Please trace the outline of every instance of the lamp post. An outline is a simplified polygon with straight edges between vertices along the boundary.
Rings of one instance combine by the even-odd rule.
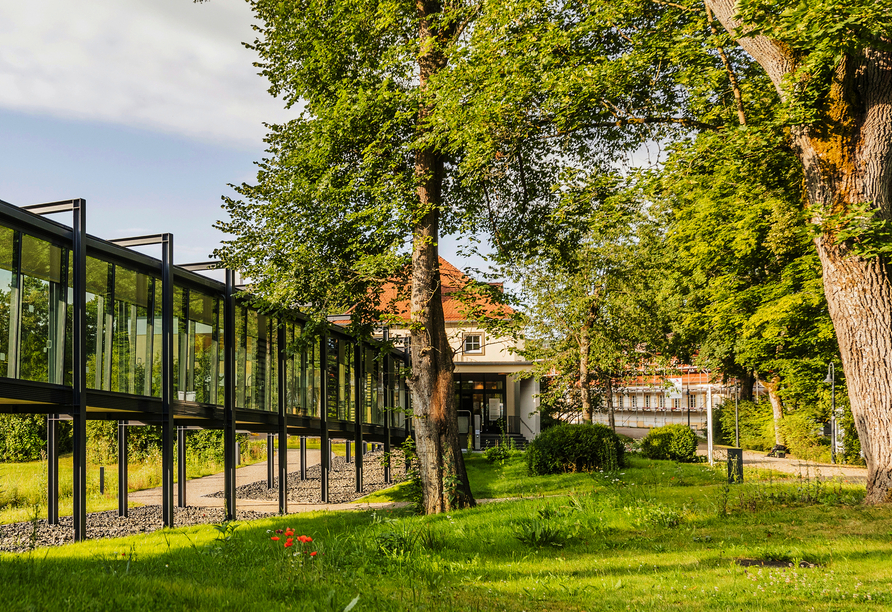
[[[836,426],[835,395],[835,367],[833,362],[831,362],[828,368],[828,372],[827,376],[823,382],[831,384],[831,463],[836,464],[837,431]]]

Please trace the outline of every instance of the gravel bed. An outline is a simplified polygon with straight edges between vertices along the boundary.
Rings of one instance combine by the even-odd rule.
[[[60,517],[58,525],[49,525],[44,518],[37,521],[0,525],[0,550],[10,552],[22,552],[40,547],[62,545],[73,541],[73,521],[71,516]],[[87,539],[112,538],[151,532],[162,528],[162,509],[160,505],[129,508],[129,517],[118,517],[115,510],[87,514]],[[223,522],[225,514],[223,508],[213,508],[191,507],[184,508],[174,507],[174,520],[176,526],[219,523]],[[269,516],[269,514],[251,511],[239,510],[238,515],[239,521],[247,521]]]
[[[368,452],[363,458],[363,483],[362,492],[355,492],[355,463],[349,463],[342,457],[333,457],[329,473],[329,503],[344,503],[353,501],[371,493],[392,486],[384,483],[384,469],[380,462],[384,455],[383,451]],[[321,465],[319,464],[307,468],[307,479],[302,481],[299,472],[289,472],[287,482],[288,502],[307,504],[321,504]],[[278,477],[273,480],[273,488],[268,488],[266,480],[238,486],[236,490],[236,498],[269,501],[278,501]],[[391,475],[393,483],[399,483],[405,479],[401,453],[393,450]],[[224,492],[220,491],[206,496],[220,498],[224,497]]]
[[[62,545],[73,541],[73,521],[71,516],[60,517],[58,525],[49,525],[44,518],[37,521],[0,525],[0,551],[23,552],[41,547]],[[383,451],[366,453],[363,463],[363,492],[355,492],[355,463],[347,463],[343,457],[333,457],[329,478],[330,503],[345,503],[389,486],[384,481],[384,470],[380,463]],[[129,517],[118,517],[115,510],[87,514],[87,539],[112,538],[151,532],[162,528],[162,509],[160,504],[129,509]],[[288,473],[288,498],[291,503],[321,504],[321,466],[317,464],[307,469],[307,480],[300,481],[300,471]],[[174,520],[177,527],[192,525],[222,523],[225,516],[223,508],[190,507],[184,508],[174,507]],[[278,500],[277,480],[273,489],[268,489],[266,479],[237,487],[237,499]],[[392,479],[394,483],[404,480],[401,454],[397,451],[392,453],[393,459]],[[241,510],[238,511],[238,521],[250,521],[275,514]],[[207,496],[221,498],[225,494],[221,491]]]

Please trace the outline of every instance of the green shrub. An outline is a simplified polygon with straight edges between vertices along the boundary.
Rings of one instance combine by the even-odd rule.
[[[652,429],[642,441],[641,450],[645,457],[652,459],[669,460],[681,462],[691,462],[696,460],[697,438],[693,431],[685,425],[677,424],[672,424]]]
[[[785,415],[781,421],[780,426],[784,441],[790,452],[798,458],[822,462],[830,462],[830,439],[821,435],[820,430],[822,426],[807,415],[798,412]]]
[[[42,452],[46,449],[46,416],[38,414],[26,415],[2,414],[0,418],[0,462],[20,462],[40,460]],[[71,449],[71,434],[72,428],[70,422],[60,421],[58,428],[59,451],[65,452]]]
[[[568,424],[564,423],[544,431],[536,437],[525,452],[529,471],[535,475],[617,469],[624,464],[624,446],[617,435],[607,426],[600,424]]]

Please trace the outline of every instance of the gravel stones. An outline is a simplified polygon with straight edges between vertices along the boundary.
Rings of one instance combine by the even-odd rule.
[[[62,545],[73,541],[73,520],[71,516],[60,517],[58,525],[49,525],[44,518],[33,522],[24,522],[0,526],[0,550],[11,552],[22,552],[40,547]],[[87,539],[113,538],[155,531],[163,527],[162,510],[160,505],[129,508],[128,517],[118,517],[116,510],[92,513],[87,514]],[[174,511],[175,526],[222,523],[225,516],[223,508],[177,507]],[[238,511],[239,521],[253,520],[270,515],[251,511]]]
[[[384,468],[381,463],[384,456],[382,450],[365,454],[363,458],[363,485],[361,494],[355,491],[355,463],[347,463],[343,457],[333,457],[329,473],[329,503],[344,503],[356,500],[375,491],[392,486],[384,483]],[[292,503],[305,504],[321,504],[321,464],[308,467],[306,480],[300,480],[300,472],[289,472],[287,481],[288,501]],[[249,499],[269,501],[278,501],[278,477],[273,481],[273,488],[268,488],[266,480],[239,486],[235,489],[237,499]],[[392,462],[391,476],[394,484],[405,480],[405,472],[400,451],[391,452]],[[225,495],[220,491],[207,496],[221,498]]]

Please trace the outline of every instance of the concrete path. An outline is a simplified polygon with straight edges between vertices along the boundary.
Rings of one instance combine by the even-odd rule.
[[[766,456],[765,452],[750,451],[746,450],[744,454],[744,466],[759,469],[770,469],[806,478],[837,479],[855,483],[866,483],[867,475],[866,467],[856,466],[827,464],[790,457],[782,459]],[[639,428],[617,427],[617,432],[637,440],[643,438],[650,430],[646,428]],[[699,454],[706,455],[706,443],[702,442],[698,449]],[[715,451],[721,451],[726,447],[716,447]]]

